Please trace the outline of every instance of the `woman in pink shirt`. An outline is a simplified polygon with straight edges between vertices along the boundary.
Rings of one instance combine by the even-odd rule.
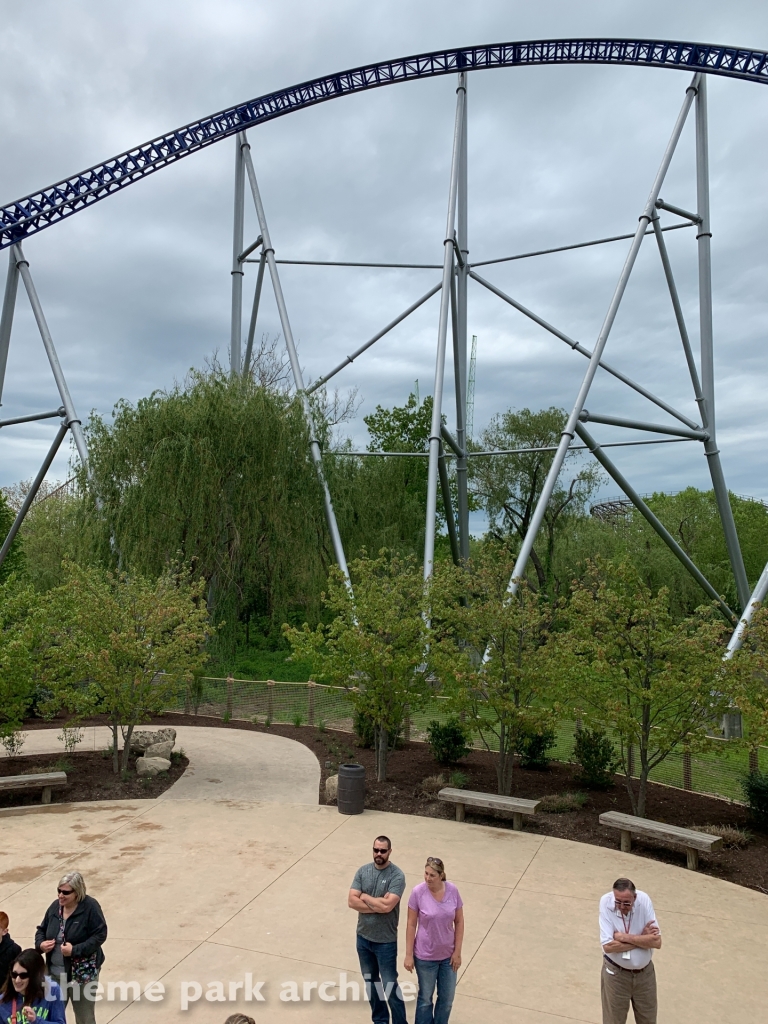
[[[439,858],[429,857],[426,862],[424,881],[414,888],[409,898],[404,968],[410,972],[415,968],[418,979],[418,991],[415,1024],[448,1024],[455,992],[458,968],[461,964],[461,953],[464,930],[463,903],[456,885],[446,881],[445,865]],[[437,1000],[433,1007],[434,988],[437,988]]]

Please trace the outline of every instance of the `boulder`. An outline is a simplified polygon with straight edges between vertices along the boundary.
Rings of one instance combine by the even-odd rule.
[[[171,766],[170,760],[159,757],[148,758],[143,756],[136,759],[136,768],[138,776],[147,776],[151,777],[155,776],[161,772],[169,770]]]
[[[135,730],[131,737],[131,750],[138,753],[143,753],[148,747],[161,742],[170,742],[172,747],[175,743],[176,737],[176,732],[175,728],[166,727],[155,730]]]
[[[325,782],[325,795],[327,804],[337,799],[338,793],[338,774],[335,774],[328,777]]]
[[[155,743],[147,747],[144,753],[144,758],[162,758],[170,761],[173,745],[172,741],[169,740]]]

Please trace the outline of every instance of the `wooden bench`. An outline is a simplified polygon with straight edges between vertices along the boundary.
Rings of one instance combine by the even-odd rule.
[[[466,806],[511,813],[513,817],[513,830],[522,830],[523,824],[523,815],[535,814],[540,801],[500,795],[470,791],[448,787],[438,791],[438,800],[456,804],[456,821],[464,821]]]
[[[31,775],[22,775],[0,778],[0,792],[4,792],[35,789],[42,789],[42,804],[51,804],[51,789],[56,788],[61,788],[67,785],[67,777],[65,772],[51,772]]]
[[[699,851],[707,853],[722,848],[723,842],[721,837],[626,814],[611,811],[603,813],[599,816],[600,823],[609,827],[619,829],[621,833],[621,852],[631,852],[631,833],[655,839],[659,839],[685,849],[687,857],[687,869],[697,870],[699,865]]]

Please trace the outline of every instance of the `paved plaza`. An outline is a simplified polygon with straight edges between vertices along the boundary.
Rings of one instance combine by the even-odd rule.
[[[316,802],[319,766],[307,748],[278,736],[232,730],[179,728],[177,741],[192,761],[186,775],[159,799],[0,810],[0,907],[10,914],[13,938],[27,946],[64,870],[79,869],[104,910],[110,928],[102,982],[163,982],[163,1000],[104,1001],[96,1012],[98,1021],[220,1024],[237,1008],[264,1022],[370,1022],[367,1003],[353,1000],[360,978],[354,944],[355,914],[345,906],[354,869],[371,857],[371,840],[381,832],[393,838],[393,860],[405,871],[409,889],[421,879],[425,856],[440,856],[466,902],[466,941],[452,1024],[555,1024],[600,1021],[597,902],[618,875],[628,875],[653,898],[663,931],[664,948],[656,954],[661,1022],[681,1024],[733,1024],[764,1019],[768,996],[764,959],[768,941],[768,896],[678,868],[611,850],[526,833],[374,811],[350,818]],[[243,988],[232,991],[239,1001],[209,1002],[204,995],[224,993],[249,975],[267,1002],[243,1002]],[[61,749],[54,730],[30,734],[24,753]],[[85,743],[104,746],[104,735],[91,729]],[[404,947],[405,912],[401,916],[401,958]],[[189,1009],[181,1010],[182,992],[189,997]],[[339,1002],[340,983],[346,983],[346,999]]]

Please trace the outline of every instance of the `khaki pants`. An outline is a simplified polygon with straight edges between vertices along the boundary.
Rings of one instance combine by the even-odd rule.
[[[636,1024],[657,1024],[657,994],[655,972],[653,961],[647,967],[638,971],[629,971],[610,964],[604,959],[601,974],[602,1024],[625,1024],[631,1001]]]

